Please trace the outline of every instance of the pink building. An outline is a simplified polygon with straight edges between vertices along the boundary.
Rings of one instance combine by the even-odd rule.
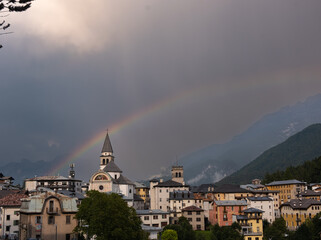
[[[209,220],[212,225],[218,224],[220,226],[228,226],[232,225],[233,221],[233,215],[241,215],[243,210],[247,209],[247,202],[244,200],[228,200],[222,201],[214,200],[213,204],[213,208],[209,210]]]

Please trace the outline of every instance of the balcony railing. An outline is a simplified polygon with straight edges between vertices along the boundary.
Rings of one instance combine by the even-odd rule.
[[[46,210],[47,214],[54,215],[58,214],[58,208],[46,208]]]

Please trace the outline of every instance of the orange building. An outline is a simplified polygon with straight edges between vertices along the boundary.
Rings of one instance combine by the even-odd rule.
[[[212,225],[218,224],[220,226],[228,226],[232,225],[233,221],[233,216],[242,214],[242,211],[246,209],[247,207],[247,202],[244,200],[230,200],[224,201],[214,200],[213,204],[213,208],[209,210],[209,220]]]

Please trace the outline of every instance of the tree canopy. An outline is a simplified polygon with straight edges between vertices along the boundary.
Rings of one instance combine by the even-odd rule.
[[[164,240],[178,240],[178,236],[176,231],[171,229],[169,229],[165,230],[162,234],[161,239]]]
[[[164,231],[168,229],[171,229],[176,231],[178,236],[178,240],[194,240],[195,238],[195,232],[194,232],[192,227],[188,220],[184,217],[183,216],[179,218],[178,223],[179,224],[173,224],[165,226]]]
[[[129,207],[125,201],[117,194],[113,193],[109,194],[101,193],[97,191],[89,191],[86,198],[82,201],[79,207],[79,210],[76,215],[76,219],[79,221],[79,225],[75,229],[76,232],[82,235],[87,235],[91,238],[95,235],[97,240],[104,240],[111,239],[115,240],[148,239],[148,234],[142,230],[140,217],[137,217],[136,212],[133,208]]]
[[[8,16],[10,12],[21,12],[25,11],[29,8],[31,7],[31,2],[34,0],[0,0],[0,19],[2,18],[3,19]],[[0,35],[2,35],[11,33],[13,33],[8,31],[11,25],[5,20],[1,20],[3,21],[0,21]],[[2,46],[0,43],[0,48],[2,48]]]

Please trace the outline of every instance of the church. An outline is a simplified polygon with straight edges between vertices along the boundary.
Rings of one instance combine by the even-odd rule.
[[[100,159],[100,169],[95,173],[92,176],[89,183],[89,190],[96,190],[100,192],[109,193],[117,193],[122,195],[123,199],[127,202],[129,206],[133,206],[134,202],[134,183],[132,182],[122,174],[122,170],[117,166],[114,160],[113,150],[109,136],[107,131],[104,143],[102,149]]]

